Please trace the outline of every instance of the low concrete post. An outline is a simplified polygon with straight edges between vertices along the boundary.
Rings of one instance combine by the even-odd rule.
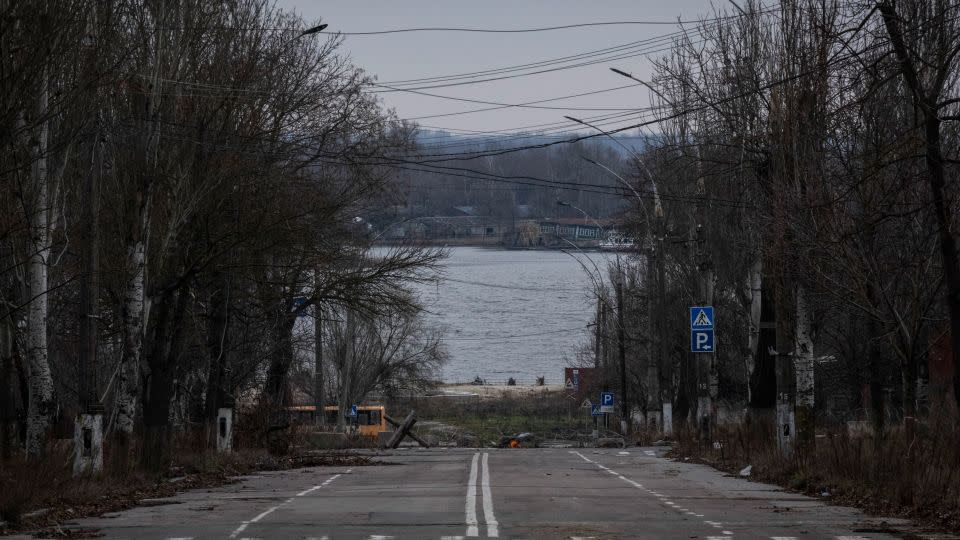
[[[103,470],[103,415],[99,413],[85,413],[79,415],[75,423],[74,444],[74,475],[91,474],[100,474]]]
[[[672,435],[673,431],[672,404],[668,402],[664,402],[662,405],[662,420],[661,424],[664,436],[668,436]]]
[[[233,412],[233,408],[219,408],[217,420],[217,451],[221,453],[227,453],[232,451]]]

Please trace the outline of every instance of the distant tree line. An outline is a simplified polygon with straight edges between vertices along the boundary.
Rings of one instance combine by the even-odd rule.
[[[441,159],[444,154],[479,155],[477,159],[445,162],[440,166],[417,165],[398,171],[397,179],[398,187],[394,201],[400,208],[382,214],[378,218],[385,223],[398,218],[449,215],[456,207],[469,207],[477,215],[499,219],[504,222],[518,219],[567,217],[583,219],[598,219],[618,216],[625,208],[623,198],[617,191],[623,189],[617,180],[588,161],[603,163],[620,174],[629,174],[629,160],[620,152],[605,144],[589,141],[498,154],[498,151],[533,144],[530,140],[512,141],[504,135],[501,139],[494,137],[482,143],[469,141],[441,143],[421,140],[416,151],[410,155],[413,160]],[[558,206],[559,201],[574,206]],[[556,184],[545,183],[541,180],[549,180]]]

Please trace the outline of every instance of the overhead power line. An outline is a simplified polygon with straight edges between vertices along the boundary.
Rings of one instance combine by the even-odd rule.
[[[389,34],[423,32],[455,32],[478,33],[532,33],[579,28],[604,26],[651,25],[676,26],[686,24],[696,24],[702,22],[698,20],[675,20],[671,21],[637,20],[630,21],[608,21],[581,23],[544,27],[512,29],[451,27],[432,27],[406,28],[371,31],[350,32],[344,31],[328,31],[319,33],[338,35],[351,36],[382,35]],[[732,15],[724,18],[731,18],[737,15]]]
[[[615,107],[597,108],[546,106],[539,106],[534,104],[560,100],[575,97],[589,95],[636,86],[639,86],[639,83],[631,85],[626,85],[610,89],[584,93],[561,97],[516,104],[511,104],[499,102],[494,102],[469,98],[463,98],[436,94],[414,90],[397,88],[384,85],[379,85],[384,87],[396,90],[436,98],[463,102],[492,105],[496,105],[495,109],[500,108],[509,108],[513,107],[539,109],[556,110],[606,111],[623,111],[635,109],[637,107]],[[477,112],[479,111],[471,111],[452,113],[448,113],[448,115],[460,114],[465,114],[469,112]],[[444,115],[434,115],[425,117],[430,118]],[[481,110],[492,110],[490,108]],[[411,117],[406,120],[413,120]]]

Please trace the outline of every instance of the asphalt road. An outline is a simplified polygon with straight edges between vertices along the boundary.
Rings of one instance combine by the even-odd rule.
[[[705,466],[672,461],[659,456],[659,448],[624,449],[402,449],[380,456],[385,465],[299,469],[245,477],[240,483],[211,490],[196,490],[101,518],[81,520],[72,525],[97,528],[108,539],[422,539],[502,538],[599,539],[831,539],[839,540],[897,538],[880,531],[903,522],[867,517],[852,509],[831,506],[766,485],[728,477]]]

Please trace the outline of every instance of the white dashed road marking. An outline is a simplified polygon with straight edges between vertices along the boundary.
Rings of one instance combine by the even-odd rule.
[[[246,530],[250,524],[256,523],[283,506],[292,502],[295,498],[304,496],[327,485],[341,476],[341,474],[337,474],[332,476],[322,483],[318,485],[301,492],[279,504],[267,509],[250,520],[242,522],[242,524],[230,534],[229,538],[234,539],[238,537],[240,533]],[[353,469],[349,469],[343,474],[349,474]]]
[[[642,485],[603,465],[586,457],[578,451],[569,451],[586,461],[630,484],[654,496],[663,504],[679,512],[698,517],[703,519],[704,515],[695,513],[669,500],[667,496],[643,487]],[[733,531],[721,530],[722,534],[727,536],[708,536],[707,539],[720,540],[732,540]],[[718,529],[722,529],[725,527],[720,522],[705,520],[704,523]],[[653,451],[643,451],[652,455]]]

